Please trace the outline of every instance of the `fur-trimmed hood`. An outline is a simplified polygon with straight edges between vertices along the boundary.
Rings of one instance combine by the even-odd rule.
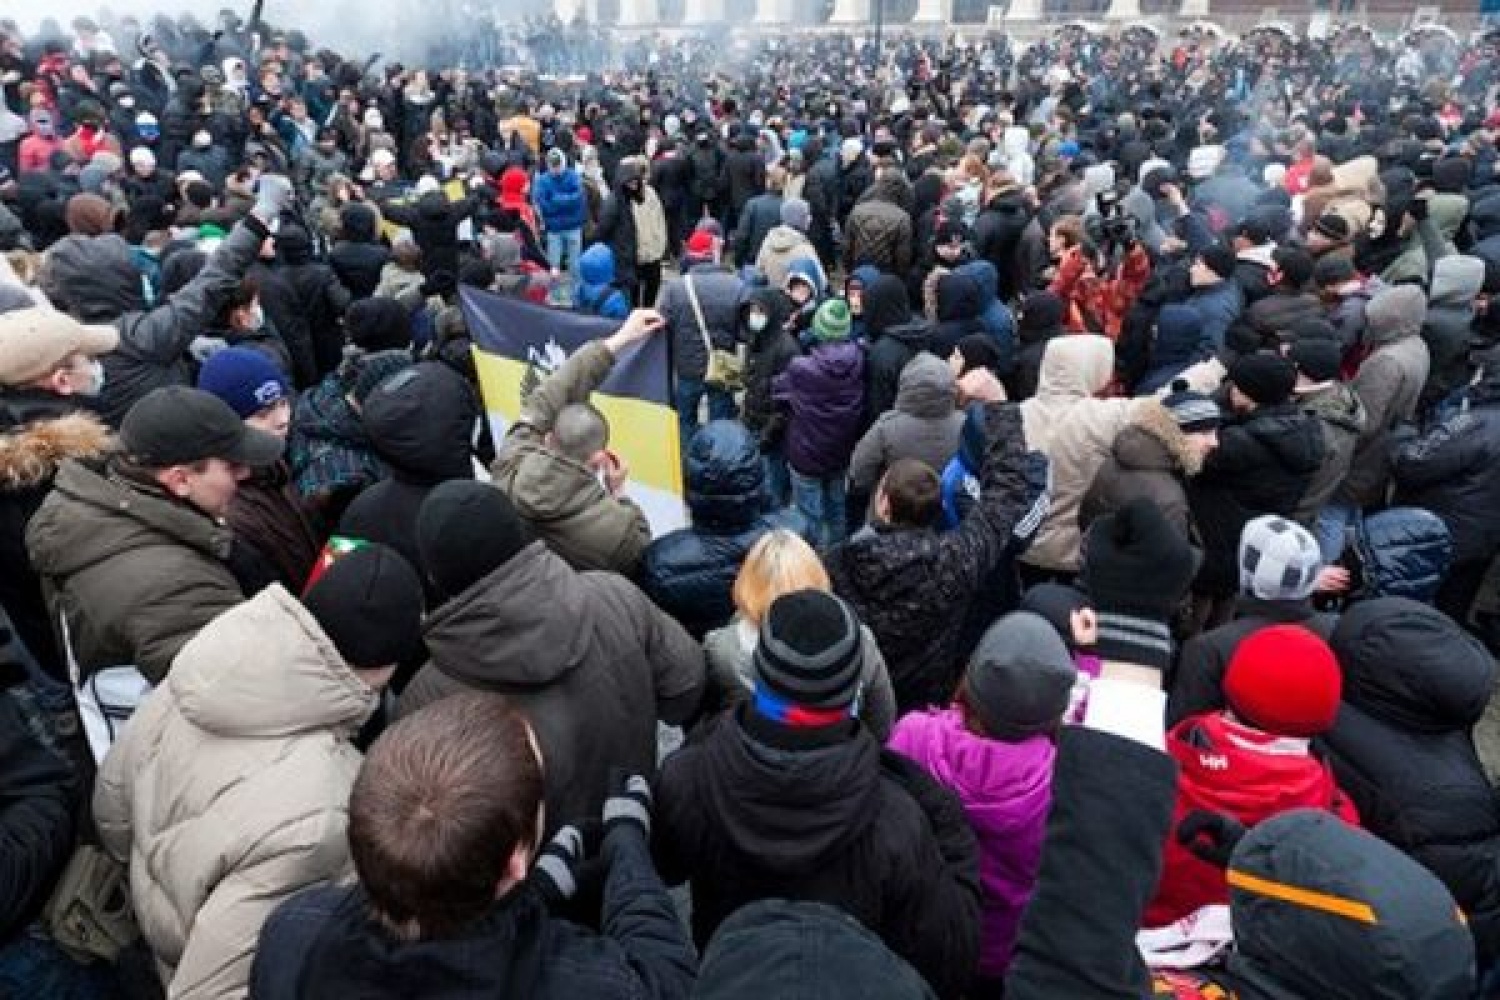
[[[1114,455],[1122,467],[1134,469],[1158,469],[1169,472],[1179,472],[1189,477],[1197,474],[1201,468],[1202,460],[1189,445],[1186,435],[1177,424],[1166,407],[1154,400],[1148,400],[1137,408],[1129,424],[1117,438],[1113,448]]]
[[[32,488],[45,484],[53,478],[63,460],[70,458],[88,459],[101,456],[113,448],[114,440],[110,431],[99,419],[90,414],[76,412],[53,418],[35,421],[0,434],[0,490],[14,490]]]

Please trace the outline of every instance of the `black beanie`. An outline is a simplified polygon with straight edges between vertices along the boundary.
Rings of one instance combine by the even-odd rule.
[[[380,297],[373,297],[354,302],[345,313],[345,326],[348,342],[368,352],[409,349],[411,342],[410,318],[407,312],[396,300]]]
[[[1245,355],[1237,359],[1230,365],[1228,377],[1233,386],[1259,405],[1270,406],[1285,403],[1292,394],[1296,384],[1296,367],[1292,361],[1278,354],[1263,352]]]
[[[769,719],[790,726],[825,725],[854,714],[862,673],[862,635],[857,617],[844,601],[822,590],[803,590],[777,597],[765,614],[753,660],[757,711]]]
[[[456,480],[440,484],[430,492],[420,508],[417,520],[417,542],[425,573],[443,598],[456,597],[504,565],[531,541],[530,534],[506,493],[491,485],[469,480]]]
[[[416,572],[395,550],[380,544],[369,544],[337,559],[318,579],[302,600],[349,667],[359,669],[385,667],[411,659],[420,648],[423,602],[422,586]]]

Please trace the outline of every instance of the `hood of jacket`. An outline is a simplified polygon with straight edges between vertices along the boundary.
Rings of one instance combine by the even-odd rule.
[[[1439,733],[1470,729],[1481,717],[1494,689],[1496,666],[1483,645],[1436,609],[1405,598],[1387,597],[1357,603],[1342,616],[1329,642],[1344,671],[1343,701],[1370,716],[1410,732]]]
[[[577,574],[542,542],[536,540],[472,587],[430,612],[424,627],[424,640],[434,666],[446,674],[471,686],[489,689],[534,688],[550,684],[578,667],[589,646],[588,631],[579,625],[587,620],[587,610]]]
[[[939,322],[977,320],[983,308],[983,293],[979,282],[968,275],[952,272],[939,279],[937,286],[937,318]]]
[[[952,370],[948,363],[925,351],[916,355],[902,370],[899,376],[895,408],[899,412],[921,418],[947,418],[955,412],[957,389]]]
[[[686,477],[686,496],[694,527],[717,532],[733,531],[751,525],[765,508],[767,499],[764,488],[764,467],[755,436],[740,422],[732,420],[713,420],[695,433],[689,441],[684,461]]]
[[[308,610],[280,585],[273,585],[214,619],[181,649],[166,680],[182,714],[199,729],[225,737],[280,738],[331,730],[349,739],[374,711],[379,696],[354,673]]]
[[[885,171],[880,174],[858,198],[858,203],[875,202],[883,202],[905,211],[911,202],[911,192],[905,181],[893,171]]]
[[[40,277],[40,286],[54,304],[84,323],[114,322],[122,315],[145,308],[141,274],[135,265],[130,246],[121,237],[112,234],[97,237],[67,236],[48,249]]]
[[[763,246],[767,252],[777,255],[786,255],[800,247],[806,246],[808,242],[807,237],[799,230],[794,227],[783,224],[779,224],[768,231],[763,242]]]
[[[612,248],[608,244],[596,243],[585,250],[579,259],[579,274],[583,284],[591,286],[601,286],[609,284],[615,280],[615,260]]]
[[[16,490],[38,487],[51,481],[65,459],[95,459],[110,449],[113,443],[110,430],[95,417],[85,412],[72,412],[48,418],[30,420],[0,435],[0,490]]]
[[[757,287],[748,290],[740,304],[741,323],[752,304],[759,305],[769,318],[764,330],[754,337],[752,343],[757,345],[767,342],[782,332],[786,322],[791,313],[793,304],[786,294],[778,289],[767,287]]]
[[[1476,237],[1482,240],[1500,234],[1500,196],[1492,194],[1479,200],[1472,205],[1470,212],[1470,220],[1475,229]]]
[[[443,364],[424,363],[396,372],[367,397],[360,419],[375,451],[394,471],[398,477],[422,484],[435,484],[449,479],[470,478],[473,472],[470,439],[480,410],[471,387],[456,371]]]
[[[774,863],[780,874],[807,872],[822,866],[861,837],[877,817],[880,794],[879,745],[864,731],[832,746],[811,750],[783,751],[754,739],[744,730],[740,715],[752,710],[747,706],[723,718],[704,745],[704,811],[720,818],[729,841],[746,856]]]
[[[864,285],[863,295],[862,317],[872,339],[885,333],[892,328],[910,323],[912,315],[905,284],[899,277],[883,274]]]
[[[358,243],[375,243],[378,223],[376,213],[368,206],[361,203],[351,203],[344,206],[339,212],[339,227],[343,240]]]
[[[1107,385],[1113,375],[1114,359],[1113,344],[1104,336],[1093,334],[1074,334],[1052,339],[1047,342],[1039,372],[1036,398],[1050,397],[1079,399],[1092,397]]]
[[[979,305],[981,313],[998,302],[999,288],[999,274],[993,263],[987,260],[975,260],[962,264],[954,269],[954,273],[968,278],[976,283],[980,293]]]
[[[1200,471],[1202,460],[1189,445],[1187,437],[1163,404],[1152,400],[1136,406],[1130,424],[1120,432],[1113,445],[1113,453],[1121,468],[1140,471],[1154,471],[1191,476]]]
[[[1452,241],[1457,235],[1461,226],[1469,211],[1469,200],[1464,195],[1453,193],[1436,193],[1429,198],[1429,213],[1432,220],[1437,226],[1445,240]]]
[[[1427,298],[1421,287],[1405,284],[1383,288],[1370,298],[1365,307],[1368,341],[1373,346],[1382,346],[1405,338],[1419,335],[1426,316]]]
[[[822,299],[826,291],[826,277],[817,261],[809,257],[799,257],[790,261],[787,266],[787,280],[789,285],[791,277],[798,277],[804,280],[815,289],[815,299]]]
[[[1236,940],[1229,967],[1234,977],[1254,983],[1265,997],[1422,998],[1426,1000],[1461,1000],[1474,990],[1474,942],[1450,893],[1433,874],[1397,849],[1324,810],[1298,808],[1257,825],[1235,848],[1229,868],[1231,910]],[[1355,918],[1314,905],[1316,900],[1341,900],[1369,914],[1368,918]]]
[[[1366,410],[1358,395],[1350,385],[1341,382],[1300,396],[1299,400],[1302,410],[1349,433],[1357,435],[1363,432],[1367,419]]]
[[[1429,304],[1433,307],[1441,306],[1467,309],[1472,308],[1474,300],[1481,292],[1485,275],[1485,263],[1481,257],[1455,254],[1441,258],[1434,264]]]
[[[105,465],[67,458],[59,467],[54,483],[54,489],[27,527],[27,545],[35,570],[49,577],[66,577],[130,550],[166,545],[188,545],[218,560],[228,559],[232,542],[231,531],[193,508],[148,487],[131,484],[105,471]]]

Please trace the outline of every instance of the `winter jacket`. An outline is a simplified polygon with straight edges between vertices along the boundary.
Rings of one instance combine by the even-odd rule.
[[[292,482],[289,469],[283,461],[269,468],[252,470],[251,476],[239,484],[226,520],[235,537],[235,545],[243,545],[251,556],[262,561],[261,576],[277,581],[294,593],[301,592],[326,539],[320,520],[299,494]]]
[[[1033,215],[1021,191],[1017,189],[995,195],[982,209],[973,227],[972,242],[976,257],[990,262],[1001,277],[1001,300],[1008,301],[1029,290],[1031,285],[1023,279],[1025,270],[1021,260],[1022,236],[1032,221]]]
[[[744,206],[738,217],[738,226],[732,238],[735,263],[742,266],[755,263],[759,258],[765,241],[770,232],[781,226],[781,210],[783,199],[780,193],[767,191],[751,198]]]
[[[957,800],[908,760],[886,752],[856,723],[795,735],[761,718],[748,703],[716,719],[701,737],[666,760],[656,787],[656,850],[666,881],[691,880],[694,935],[701,948],[725,919],[743,904],[762,899],[781,898],[828,903],[850,913],[916,968],[942,997],[960,996],[975,968],[979,938],[978,849]]]
[[[999,354],[996,372],[1001,378],[1009,374],[1013,364],[1016,344],[1016,324],[1010,309],[999,297],[999,275],[992,263],[985,260],[973,260],[955,267],[954,273],[968,278],[976,283],[979,289],[978,315],[982,330],[993,340]]]
[[[1322,318],[1324,309],[1315,295],[1277,289],[1250,304],[1238,321],[1243,324],[1247,323],[1264,347],[1276,345],[1278,336],[1284,337],[1296,324],[1305,319]]]
[[[1337,786],[1328,768],[1310,752],[1306,741],[1284,738],[1238,723],[1227,714],[1218,712],[1186,719],[1168,733],[1167,751],[1180,768],[1172,829],[1176,829],[1191,811],[1204,810],[1231,816],[1249,828],[1279,814],[1300,808],[1324,809],[1357,826],[1359,814]],[[1224,871],[1197,857],[1173,836],[1167,836],[1159,890],[1143,917],[1145,926],[1158,927],[1174,922],[1208,905],[1230,903]]]
[[[888,665],[900,710],[950,702],[963,658],[964,620],[986,581],[1001,563],[1016,532],[1028,537],[1038,513],[1032,508],[1040,502],[1028,481],[1026,456],[1016,406],[987,407],[987,449],[980,474],[980,499],[955,531],[940,533],[930,528],[894,528],[876,524],[826,554],[825,562],[836,593],[848,600],[874,634]]]
[[[936,310],[928,336],[928,350],[946,360],[965,336],[987,332],[980,317],[983,300],[983,291],[978,281],[971,276],[955,271],[941,274],[936,283]]]
[[[335,273],[355,300],[371,297],[378,286],[382,269],[390,260],[390,250],[377,240],[379,217],[372,207],[361,203],[350,203],[339,211],[341,238],[330,250],[329,261]]]
[[[1224,280],[1216,284],[1194,289],[1184,303],[1197,314],[1199,321],[1199,357],[1217,356],[1223,348],[1226,334],[1245,309],[1244,295],[1239,283],[1233,280]]]
[[[341,357],[343,342],[342,317],[352,300],[352,293],[341,281],[331,266],[313,260],[311,244],[304,238],[288,238],[288,229],[278,236],[278,250],[284,262],[276,271],[290,291],[291,299],[308,335],[315,369],[311,378],[298,384],[305,386],[314,383],[336,367]],[[291,336],[283,329],[283,335]]]
[[[21,670],[19,664],[5,663],[6,687],[0,687],[0,759],[5,762],[0,771],[0,941],[10,942],[38,913],[72,852],[78,809],[76,779],[64,758],[50,749],[32,729],[21,699],[33,695],[8,675]]]
[[[1362,597],[1393,596],[1406,597],[1424,604],[1432,604],[1453,561],[1454,547],[1451,533],[1442,519],[1428,510],[1410,507],[1393,507],[1364,517],[1354,526],[1353,547],[1359,559]]]
[[[720,186],[726,197],[729,213],[734,219],[744,212],[748,203],[763,191],[765,186],[765,161],[756,144],[754,136],[737,136],[731,145],[731,149],[723,161],[721,182]]]
[[[1193,452],[1186,436],[1164,406],[1152,399],[1138,407],[1131,421],[1116,437],[1109,456],[1100,467],[1080,502],[1078,527],[1084,533],[1096,519],[1120,510],[1132,500],[1143,497],[1149,500],[1185,538],[1193,537],[1192,522],[1184,482],[1199,471],[1202,459]]]
[[[1500,547],[1500,371],[1490,371],[1485,380],[1468,391],[1462,410],[1420,436],[1397,447],[1391,459],[1398,503],[1428,509],[1442,518],[1452,535],[1457,563],[1468,563],[1490,559]]]
[[[1151,395],[1167,389],[1182,372],[1204,357],[1201,335],[1201,320],[1196,310],[1184,303],[1171,303],[1162,307],[1157,316],[1145,374],[1134,386],[1135,395]]]
[[[754,655],[759,639],[759,629],[736,612],[726,626],[708,632],[704,637],[707,674],[704,711],[706,715],[718,705],[733,705],[750,699],[755,685]],[[877,642],[867,626],[861,624],[861,690],[858,717],[874,738],[882,743],[887,740],[896,722],[896,702],[887,666]]]
[[[570,166],[566,168],[559,174],[554,174],[550,169],[539,171],[534,179],[532,194],[544,228],[549,233],[565,233],[581,231],[586,220],[587,208],[582,181],[576,169]]]
[[[61,463],[68,459],[91,460],[101,457],[112,443],[107,429],[86,410],[78,409],[72,399],[37,390],[0,389],[0,563],[8,568],[0,577],[0,605],[27,651],[50,675],[59,680],[66,676],[65,662],[58,649],[40,578],[30,562],[26,547],[26,528],[49,492]]]
[[[116,327],[121,339],[117,349],[101,357],[107,378],[98,403],[100,413],[111,426],[117,426],[131,405],[157,387],[189,384],[191,376],[187,354],[191,341],[204,332],[247,272],[268,232],[253,215],[242,222],[223,240],[200,272],[189,283],[156,307],[146,310],[141,277],[132,260],[130,245],[117,236],[67,237],[52,246],[45,259],[39,284],[54,304],[84,323],[109,323]]]
[[[1399,424],[1413,419],[1430,370],[1429,349],[1420,335],[1421,313],[1388,319],[1383,316],[1380,324],[1368,323],[1366,338],[1372,352],[1365,358],[1351,384],[1366,409],[1366,426],[1358,441],[1349,474],[1335,495],[1336,501],[1363,507],[1379,506],[1384,500],[1389,477],[1390,434]],[[1402,294],[1407,290],[1389,289],[1373,300],[1372,304],[1385,296]]]
[[[517,511],[557,553],[577,569],[610,569],[627,574],[633,573],[652,535],[644,514],[629,498],[611,496],[587,466],[548,447],[544,440],[561,410],[570,403],[585,401],[607,377],[615,360],[603,342],[593,342],[580,349],[533,391],[520,418],[507,432],[491,470],[496,484],[508,494]]]
[[[749,548],[766,532],[780,527],[807,536],[810,526],[796,510],[771,510],[764,482],[764,464],[754,436],[738,421],[716,420],[696,432],[688,444],[684,458],[687,503],[693,525],[654,539],[643,555],[641,587],[655,604],[678,620],[693,636],[701,638],[708,630],[723,627],[734,613],[731,589]]]
[[[1343,703],[1335,728],[1322,739],[1336,777],[1357,806],[1366,828],[1409,854],[1443,880],[1466,915],[1483,964],[1491,963],[1500,952],[1500,804],[1480,765],[1470,733],[1493,693],[1496,664],[1482,646],[1438,611],[1401,598],[1385,598],[1358,603],[1345,614],[1331,642],[1344,673]]]
[[[678,380],[703,380],[707,372],[709,356],[704,344],[705,333],[713,348],[732,352],[736,349],[740,301],[743,288],[741,281],[728,267],[714,264],[700,264],[691,268],[681,279],[669,281],[662,290],[658,306],[671,337],[674,372]],[[687,285],[691,279],[706,330],[700,326],[692,306]]]
[[[581,312],[606,318],[624,320],[630,313],[629,297],[615,284],[615,264],[614,255],[609,245],[597,243],[588,247],[580,256],[578,264],[578,283],[574,291],[574,308]]]
[[[59,467],[54,488],[31,519],[25,538],[31,561],[42,580],[52,622],[65,617],[74,654],[85,675],[106,667],[134,665],[153,683],[161,683],[181,647],[214,617],[243,601],[245,595],[229,564],[234,537],[228,528],[189,505],[173,499],[157,487],[126,479],[108,463],[68,459]]]
[[[696,713],[704,685],[703,650],[667,613],[655,607],[635,585],[616,573],[575,571],[542,543],[532,543],[482,580],[427,614],[423,636],[431,658],[399,698],[397,713],[403,717],[450,694],[470,690],[502,692],[512,699],[530,720],[544,759],[549,830],[597,815],[607,794],[611,766],[649,776],[656,764],[656,720],[679,726]]]
[[[1434,266],[1427,313],[1421,334],[1428,347],[1430,367],[1418,404],[1418,413],[1425,413],[1470,381],[1469,351],[1476,299],[1481,293],[1485,272],[1484,262],[1478,257],[1454,255],[1439,259]]]
[[[483,917],[450,936],[415,941],[397,940],[370,916],[368,901],[360,887],[323,886],[306,891],[276,909],[265,925],[250,982],[256,1000],[310,1000],[331,995],[394,999],[418,996],[446,1000],[477,996],[522,996],[544,1000],[590,997],[605,1000],[686,1000],[691,992],[697,961],[667,892],[653,867],[645,840],[626,825],[603,839],[603,921],[598,934],[551,915],[531,882],[506,893]]]
[[[929,328],[925,322],[913,319],[904,284],[897,276],[882,274],[866,284],[863,290],[862,319],[870,342],[866,360],[867,412],[872,421],[891,409],[898,393],[900,375],[908,362],[929,345]]]
[[[1189,503],[1204,546],[1204,557],[1195,586],[1198,593],[1225,596],[1235,593],[1238,579],[1237,554],[1243,526],[1252,518],[1270,513],[1293,518],[1323,461],[1325,448],[1321,422],[1290,403],[1256,409],[1239,422],[1220,428],[1218,444],[1188,487]]]
[[[118,860],[129,863],[133,909],[171,997],[243,997],[262,924],[280,902],[313,883],[345,877],[351,867],[346,836],[348,798],[362,760],[351,740],[373,711],[378,697],[346,664],[310,613],[280,586],[275,586],[214,620],[180,652],[167,679],[145,699],[102,764],[92,800],[101,843]]]
[[[628,179],[642,177],[639,167],[622,166],[617,176],[614,188],[601,216],[596,236],[597,240],[609,246],[614,256],[616,281],[624,288],[634,288],[637,283],[637,269],[639,240],[635,219],[634,202],[624,186]]]
[[[772,399],[787,409],[789,416],[786,439],[788,463],[793,470],[805,476],[822,477],[842,473],[848,466],[853,448],[858,439],[864,408],[864,357],[860,347],[848,341],[815,344],[807,355],[792,360],[785,370],[773,380]]]
[[[460,263],[457,229],[460,223],[471,216],[480,207],[473,197],[452,203],[442,191],[431,191],[418,198],[414,204],[399,205],[392,203],[383,204],[380,208],[387,221],[410,229],[414,240],[421,249],[423,271],[429,278],[442,271],[457,277]]]
[[[982,898],[982,934],[979,973],[988,978],[1001,978],[1010,964],[1023,913],[1030,898],[1040,866],[1056,748],[1050,736],[1036,736],[1014,743],[980,737],[966,729],[960,709],[950,708],[913,713],[902,718],[889,742],[891,748],[919,763],[934,779],[957,795],[979,843]]]
[[[1303,495],[1294,519],[1304,526],[1313,525],[1320,510],[1330,502],[1348,474],[1360,434],[1364,431],[1367,417],[1363,404],[1354,389],[1343,382],[1333,381],[1297,391],[1297,403],[1304,413],[1317,418],[1321,427],[1324,446],[1322,461]]]
[[[773,382],[802,351],[796,339],[785,327],[792,303],[784,293],[774,288],[749,289],[740,305],[740,329],[746,342],[744,373],[745,388],[742,403],[742,422],[754,433],[763,452],[781,446],[787,422],[787,415],[772,399]],[[743,325],[751,303],[760,305],[767,317],[767,326],[757,334]]]
[[[1021,403],[1027,448],[1046,455],[1051,469],[1051,506],[1024,558],[1029,565],[1072,573],[1078,569],[1081,539],[1077,518],[1081,501],[1107,457],[1119,432],[1130,423],[1143,403],[1131,400],[1094,398],[1113,377],[1113,348],[1107,338],[1096,335],[1070,335],[1048,341],[1035,396]]]
[[[883,176],[863,195],[848,217],[844,233],[844,264],[847,271],[864,264],[874,265],[884,273],[903,275],[911,270],[913,259],[913,226],[911,217],[900,204],[905,185],[896,176]]]
[[[849,471],[850,491],[870,493],[888,468],[899,459],[916,459],[939,473],[956,452],[965,417],[956,407],[957,391],[951,368],[946,361],[925,352],[918,355],[902,369],[894,409],[880,415],[854,448]]]
[[[813,245],[801,231],[790,226],[777,225],[766,233],[754,262],[755,266],[765,277],[767,285],[780,290],[785,287],[791,261],[802,259],[818,262],[817,253]],[[822,267],[819,262],[818,267],[821,274]]]

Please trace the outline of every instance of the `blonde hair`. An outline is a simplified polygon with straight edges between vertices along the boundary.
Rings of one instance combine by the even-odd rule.
[[[797,534],[784,528],[765,533],[750,549],[733,585],[732,598],[736,608],[750,624],[758,625],[771,604],[781,595],[805,589],[831,591],[831,581],[815,550]]]

